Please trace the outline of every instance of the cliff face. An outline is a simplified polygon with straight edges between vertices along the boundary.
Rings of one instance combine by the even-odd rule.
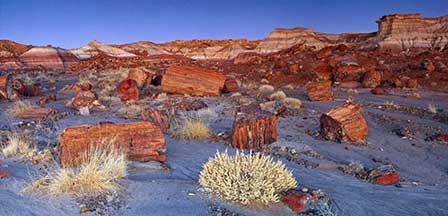
[[[316,32],[311,29],[302,28],[298,28],[288,29],[280,28],[276,29],[271,33],[256,47],[255,51],[262,54],[276,52],[284,49],[289,48],[297,44],[302,44],[319,49],[331,44],[330,43],[329,39],[322,35]]]
[[[239,39],[235,40],[178,40],[166,43],[160,44],[164,49],[169,52],[178,55],[183,55],[195,59],[227,59],[236,57],[239,53],[248,51],[254,49],[259,43],[259,41],[250,41],[246,39]]]
[[[133,54],[150,56],[153,55],[157,55],[170,54],[169,52],[164,49],[159,45],[158,44],[146,41],[142,41],[138,42],[132,43],[118,45],[114,45],[114,47],[116,47]]]
[[[75,56],[66,50],[60,48],[48,47],[34,47],[26,52],[19,56],[19,61],[24,67],[29,68],[43,68],[55,70],[61,70],[68,69],[72,63],[79,61]]]
[[[384,49],[403,50],[410,48],[434,48],[445,49],[448,43],[448,16],[446,16],[435,18],[423,18],[418,14],[394,14],[384,16],[377,21],[378,25],[378,30],[376,38],[376,45]]]

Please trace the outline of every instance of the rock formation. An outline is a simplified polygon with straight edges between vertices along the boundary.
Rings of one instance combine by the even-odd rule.
[[[70,65],[78,61],[76,57],[65,49],[57,48],[49,46],[44,47],[35,47],[30,49],[18,57],[21,63],[22,62],[25,68],[35,69],[36,68],[43,68],[51,70],[62,70],[69,69]]]
[[[112,57],[134,57],[137,55],[128,52],[122,49],[108,45],[98,41],[95,40],[90,42],[86,45],[80,48],[70,50],[70,52],[74,54],[77,58],[82,59],[87,59],[97,55],[101,53]]]
[[[445,49],[448,43],[448,16],[444,16],[435,18],[424,18],[419,14],[393,14],[391,15],[387,15],[382,17],[377,21],[379,29],[375,40],[378,46],[384,49],[397,50],[405,50],[409,48],[434,48]]]
[[[156,55],[171,54],[171,53],[167,51],[161,46],[155,43],[150,42],[146,41],[140,41],[138,42],[130,43],[118,45],[114,45],[114,47],[116,47],[128,52],[131,53],[138,55],[142,55],[149,56]]]
[[[314,47],[317,49],[320,49],[330,44],[329,43],[328,39],[322,36],[311,29],[301,28],[286,29],[284,28],[278,28],[268,35],[255,49],[256,52],[261,53],[269,53],[276,52],[281,50],[286,49],[298,44],[306,44],[307,46]]]

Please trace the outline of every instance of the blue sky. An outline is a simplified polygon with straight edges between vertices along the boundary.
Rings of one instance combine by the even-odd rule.
[[[121,43],[145,40],[157,42],[163,42],[178,39],[222,39],[235,38],[262,39],[273,29],[279,27],[306,27],[327,33],[354,32],[371,32],[377,30],[376,20],[383,15],[394,13],[420,13],[426,17],[448,15],[448,0],[339,0],[311,0],[307,1],[295,0],[253,0],[241,1],[229,0],[224,1],[202,0],[193,1],[185,0],[154,0],[150,1],[124,0],[58,0],[0,0],[0,39],[8,39],[27,44],[40,45],[50,44],[66,48],[73,48],[81,46],[94,39],[108,43]]]

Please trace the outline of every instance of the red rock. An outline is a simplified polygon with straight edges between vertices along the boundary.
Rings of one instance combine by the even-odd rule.
[[[432,62],[430,61],[424,61],[422,64],[423,68],[427,70],[429,72],[434,72],[436,68]]]
[[[397,172],[395,171],[389,173],[377,176],[374,178],[374,182],[375,184],[384,185],[390,185],[398,183],[400,180],[400,178]]]
[[[309,82],[306,86],[307,90],[307,94],[310,100],[313,101],[329,101],[333,100],[333,95],[331,81],[318,81],[316,82]]]
[[[295,63],[296,64],[290,64],[289,67],[289,73],[292,74],[297,74],[299,71],[299,64]]]
[[[168,130],[169,126],[169,122],[168,115],[166,115],[166,113],[162,111],[154,109],[149,109],[147,110],[142,112],[142,119],[146,121],[146,120],[150,121],[155,124],[159,126],[163,132],[166,132]]]
[[[56,115],[57,111],[53,109],[38,107],[31,109],[26,112],[22,113],[16,117],[19,117],[17,118],[25,119],[40,120],[51,119]]]
[[[224,84],[223,92],[226,93],[232,93],[237,92],[239,91],[239,87],[237,81],[234,79],[227,79]]]
[[[139,90],[136,81],[131,79],[126,79],[122,81],[121,81],[117,88],[117,92],[119,96],[122,101],[137,100],[139,100]]]
[[[234,58],[233,63],[236,64],[249,64],[247,63],[255,64],[259,63],[262,61],[262,57],[260,54],[253,52],[245,52],[237,55],[238,56]]]
[[[321,135],[326,139],[335,141],[340,142],[349,142],[349,143],[361,141],[367,136],[368,132],[368,128],[367,124],[365,120],[361,114],[362,109],[359,105],[352,103],[347,103],[340,106],[332,109],[322,115],[320,119],[320,127]]]
[[[5,76],[0,76],[0,95],[1,97],[10,101],[16,101],[20,100],[20,95],[22,95],[25,89],[24,86],[21,81],[17,79],[14,75],[10,74]]]
[[[138,89],[139,88],[143,88],[141,87],[149,86],[151,82],[152,78],[152,74],[151,74],[148,72],[141,69],[130,69],[128,73],[128,75],[127,79],[131,79],[136,81]]]
[[[329,47],[325,47],[318,51],[317,56],[319,59],[326,58],[332,55],[333,53],[332,51],[333,47],[331,46],[327,46]]]
[[[9,172],[0,168],[0,179],[2,179],[10,176]]]
[[[48,101],[56,101],[56,94],[50,93],[52,94],[48,94],[43,96],[39,99],[38,103],[40,106],[44,106]]]
[[[373,88],[371,91],[372,94],[377,95],[386,95],[388,94],[384,91],[385,90],[379,87],[375,87],[377,88]]]
[[[269,144],[275,142],[277,139],[277,125],[276,118],[275,114],[270,113],[266,112],[249,113],[235,113],[235,119],[233,123],[231,139],[232,139],[231,144],[233,147],[241,149],[258,149],[263,147],[263,145]]]
[[[316,76],[316,80],[319,81],[330,80],[332,77],[332,68],[331,66],[327,64],[321,63],[316,66],[313,71],[315,76]]]
[[[218,96],[224,87],[225,77],[223,74],[213,71],[202,68],[189,66],[181,66],[171,65],[167,70],[163,76],[161,86],[163,91],[169,93],[185,95],[198,96]]]
[[[448,143],[448,134],[447,134],[440,133],[435,136],[435,140],[442,143]]]
[[[335,81],[339,82],[350,81],[359,81],[362,76],[364,72],[364,70],[361,66],[357,65],[347,64],[349,65],[340,65],[338,66],[335,74],[334,75]]]
[[[418,81],[415,79],[408,79],[406,82],[405,87],[410,88],[417,88],[418,86]]]
[[[24,91],[23,96],[32,97],[39,96],[40,94],[40,85],[36,84],[30,84],[28,85],[24,85]]]
[[[311,195],[305,193],[299,192],[294,192],[287,195],[282,198],[282,202],[286,205],[294,212],[299,212],[297,213],[303,212],[305,211],[305,207],[307,202],[311,199]]]
[[[369,70],[371,71],[367,71],[364,75],[362,84],[364,88],[374,88],[380,85],[382,80],[382,76],[380,72],[373,70]]]
[[[60,161],[62,166],[71,166],[78,165],[81,161],[84,154],[94,147],[99,148],[110,148],[116,147],[121,148],[126,151],[129,160],[140,161],[148,161],[152,160],[159,161],[166,161],[165,151],[166,151],[164,136],[160,127],[147,121],[140,122],[122,123],[119,124],[107,123],[95,125],[83,125],[65,128],[59,138],[60,148]],[[104,141],[113,140],[112,146]]]
[[[83,107],[87,107],[91,108],[96,100],[97,100],[97,97],[95,93],[91,91],[79,91],[72,100],[72,107],[78,110]]]
[[[37,69],[42,68],[53,70],[61,70],[68,69],[70,65],[78,61],[78,59],[71,53],[66,50],[60,48],[48,47],[34,47],[30,49],[21,55],[19,57],[20,61],[29,69]]]

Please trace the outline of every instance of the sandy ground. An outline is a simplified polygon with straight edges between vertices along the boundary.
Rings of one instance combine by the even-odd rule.
[[[300,98],[306,106],[295,115],[279,119],[279,140],[271,146],[286,146],[299,150],[313,150],[323,157],[315,161],[321,165],[317,168],[309,168],[280,158],[294,174],[300,188],[304,187],[322,190],[330,196],[339,215],[355,216],[364,215],[398,216],[403,215],[427,216],[448,215],[448,146],[430,141],[425,141],[426,137],[436,130],[448,132],[448,123],[426,116],[421,116],[399,111],[385,111],[377,107],[391,100],[397,105],[427,109],[429,103],[436,104],[437,108],[448,111],[448,94],[419,91],[422,97],[418,99],[403,97],[406,92],[396,89],[394,95],[380,96],[371,95],[368,89],[359,89],[353,99],[364,107],[363,115],[368,122],[369,130],[366,146],[354,146],[316,139],[312,134],[318,131],[320,114],[330,108],[343,103],[347,98],[345,89],[335,89],[335,102],[307,102],[303,88],[286,92],[290,96]],[[202,164],[217,151],[235,151],[222,143],[210,143],[206,141],[180,141],[165,135],[167,146],[167,159],[170,170],[159,169],[157,163],[130,163],[127,178],[123,180],[123,205],[118,209],[110,211],[111,215],[202,215],[213,215],[208,206],[212,203],[221,206],[241,215],[295,215],[281,206],[266,208],[252,208],[230,205],[208,197],[202,193],[197,182]],[[17,215],[76,215],[79,211],[79,205],[68,197],[53,198],[20,193],[24,186],[39,172],[37,166],[22,162],[18,159],[1,159],[12,176],[0,181],[0,215],[10,216]],[[370,169],[381,165],[372,159],[389,160],[396,167],[402,179],[402,187],[374,185],[346,174],[337,169],[338,165],[357,161]],[[54,124],[54,130],[41,137],[43,145],[47,142],[54,141],[63,128],[68,126],[106,121],[120,122],[125,121],[136,121],[121,119],[106,111],[96,111],[90,116],[75,116],[71,114],[62,118]],[[224,103],[221,98],[206,98],[207,104],[220,115],[208,119],[207,123],[215,133],[231,131],[232,116],[223,114],[224,110],[232,109],[233,105]],[[415,136],[412,140],[399,137],[392,131],[402,127],[408,127],[415,131]],[[20,121],[19,119],[7,119],[7,115],[3,112],[0,116],[0,128],[6,129]],[[62,100],[72,96],[68,95],[57,102],[51,102],[49,106],[72,113],[71,109],[63,106]],[[1,100],[0,109],[4,110],[11,104]]]

